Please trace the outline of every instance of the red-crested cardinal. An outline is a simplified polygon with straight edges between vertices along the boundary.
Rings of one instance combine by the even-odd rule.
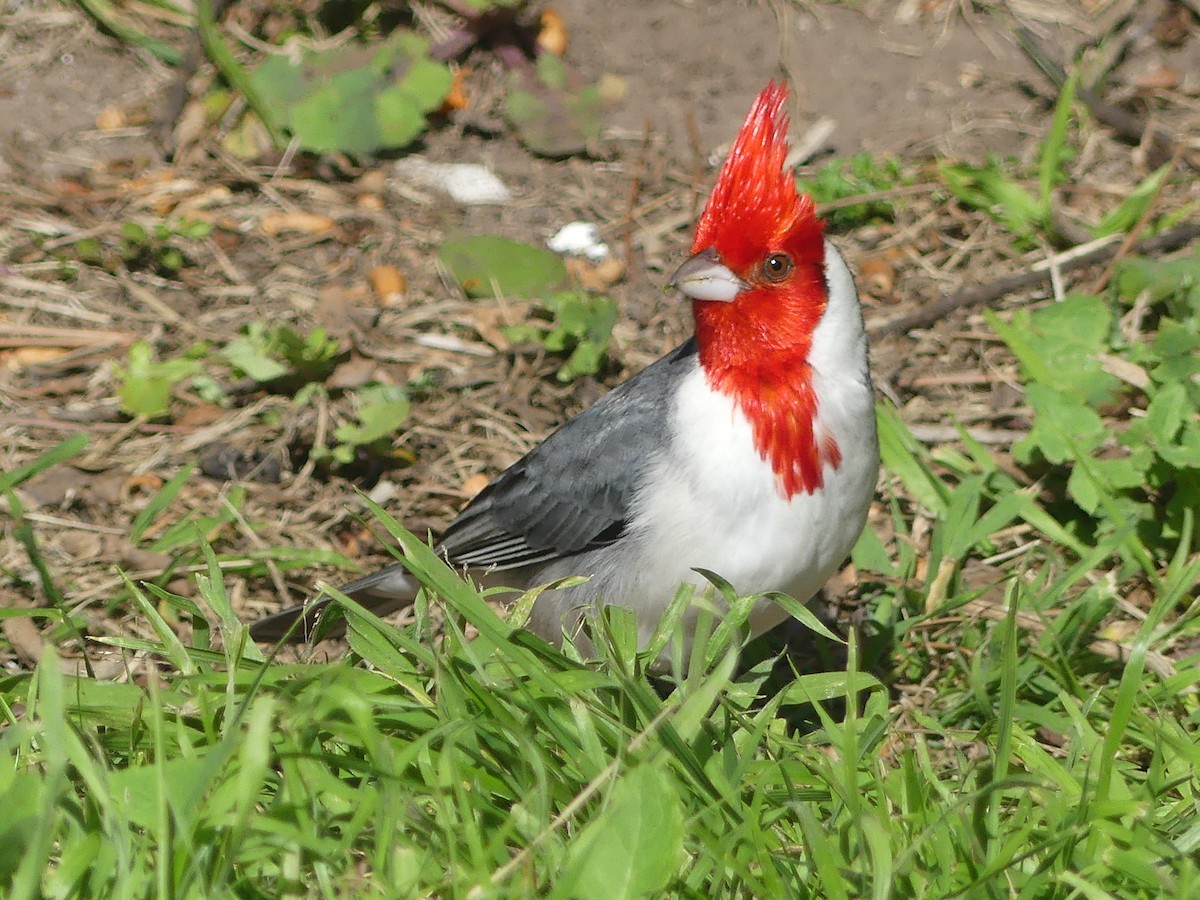
[[[543,592],[534,603],[528,627],[553,643],[579,634],[581,621],[605,603],[635,610],[641,643],[646,644],[681,583],[706,584],[697,567],[718,573],[742,595],[779,591],[804,602],[811,598],[846,557],[864,525],[878,472],[878,448],[864,327],[851,272],[837,250],[826,240],[811,198],[798,194],[792,174],[783,170],[787,149],[786,86],[771,83],[759,94],[729,154],[696,228],[691,255],[669,282],[691,300],[696,335],[566,423],[487,486],[448,527],[436,549],[452,564],[489,583],[524,589],[574,575],[590,576],[584,584]],[[412,603],[418,585],[401,565],[392,565],[345,586],[342,591],[380,615]],[[324,600],[261,619],[251,629],[256,640],[278,640],[302,614],[310,625]],[[768,599],[757,601],[747,626],[755,636],[783,621],[787,613]]]

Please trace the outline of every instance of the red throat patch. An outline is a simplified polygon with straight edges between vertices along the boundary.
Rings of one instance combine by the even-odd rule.
[[[788,499],[800,492],[811,494],[823,486],[825,464],[837,469],[842,453],[831,435],[817,433],[818,404],[808,359],[814,332],[827,304],[824,262],[823,222],[816,216],[811,198],[798,194],[792,174],[783,170],[787,151],[786,85],[771,83],[759,94],[723,166],[696,229],[692,253],[714,250],[721,263],[750,286],[730,302],[693,300],[699,358],[711,388],[731,396],[751,425],[757,451],[773,469],[781,495]]]

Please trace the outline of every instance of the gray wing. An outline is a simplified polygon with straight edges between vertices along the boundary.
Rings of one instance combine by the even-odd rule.
[[[671,400],[680,381],[698,365],[694,340],[688,341],[603,397],[599,401],[562,426],[485,488],[446,529],[439,548],[454,565],[504,570],[531,565],[593,549],[616,541],[626,528],[637,485],[656,452],[669,438],[665,428]]]

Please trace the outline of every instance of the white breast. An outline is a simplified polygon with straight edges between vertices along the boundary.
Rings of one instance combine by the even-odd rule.
[[[671,407],[663,410],[663,451],[651,463],[630,518],[630,526],[620,541],[586,556],[592,579],[587,585],[540,598],[534,624],[544,633],[561,627],[569,608],[598,601],[636,609],[642,641],[648,639],[680,583],[707,584],[694,568],[711,570],[729,582],[740,595],[779,590],[805,602],[813,596],[846,557],[862,529],[876,480],[878,451],[861,316],[849,270],[831,245],[826,259],[830,301],[814,336],[809,359],[817,398],[817,436],[832,435],[842,453],[839,468],[825,464],[823,488],[784,499],[774,473],[755,448],[750,424],[729,395],[713,392],[699,366],[683,379]],[[770,601],[761,601],[750,616],[751,633],[759,634],[783,620],[787,614]],[[555,565],[541,576],[569,574]]]

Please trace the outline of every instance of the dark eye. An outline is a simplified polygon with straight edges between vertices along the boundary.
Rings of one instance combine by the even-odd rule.
[[[775,253],[766,258],[762,265],[762,274],[768,281],[775,282],[781,281],[789,275],[793,268],[793,263],[789,255],[785,253]]]

